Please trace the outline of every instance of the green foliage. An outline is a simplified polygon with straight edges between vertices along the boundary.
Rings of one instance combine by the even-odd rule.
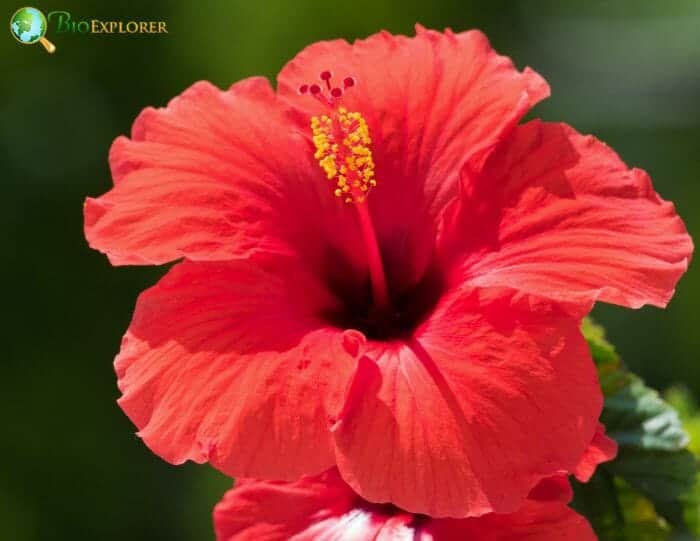
[[[691,393],[686,387],[676,386],[666,390],[665,399],[678,413],[690,437],[688,448],[695,456],[700,456],[700,410]],[[683,510],[685,522],[689,530],[700,537],[700,476],[695,475],[693,488],[682,498],[684,506]]]
[[[645,497],[633,489],[623,481],[601,467],[594,477],[586,484],[576,484],[574,506],[580,512],[588,517],[602,541],[671,541],[671,533],[669,525],[659,517],[652,503]]]
[[[685,448],[688,443],[688,437],[680,422],[678,413],[655,392],[649,388],[636,376],[628,374],[624,386],[606,396],[604,413],[601,420],[608,428],[609,435],[621,445],[648,450],[676,451]]]
[[[700,412],[697,404],[691,393],[686,387],[678,385],[670,388],[664,393],[664,398],[677,412],[690,438],[688,449],[696,455],[700,455]]]
[[[689,393],[678,387],[668,392],[665,400],[638,377],[627,370],[612,345],[607,342],[602,328],[587,319],[582,327],[598,369],[605,400],[601,421],[606,425],[608,435],[618,442],[619,450],[617,458],[611,462],[600,466],[592,480],[586,485],[576,483],[574,506],[589,518],[602,541],[679,541],[695,539],[700,532],[700,483],[698,479],[698,462],[692,451],[699,447],[689,446],[690,439],[683,424],[691,429],[691,434],[700,436],[700,414]],[[699,439],[695,439],[692,445],[697,446]]]

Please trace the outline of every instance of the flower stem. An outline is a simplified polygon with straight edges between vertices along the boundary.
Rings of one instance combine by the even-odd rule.
[[[357,211],[364,243],[366,248],[368,264],[372,288],[373,300],[376,308],[381,311],[388,311],[390,306],[387,283],[376,234],[366,201],[354,203]]]

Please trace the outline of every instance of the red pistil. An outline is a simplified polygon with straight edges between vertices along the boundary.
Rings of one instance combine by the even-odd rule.
[[[375,307],[382,312],[389,312],[390,308],[390,303],[385,273],[376,234],[371,216],[369,212],[367,201],[354,204],[357,211],[357,215],[359,220],[363,241],[365,245],[374,303]]]
[[[332,108],[336,106],[340,99],[343,95],[345,90],[355,85],[355,79],[350,76],[345,77],[342,83],[342,87],[338,86],[333,86],[331,81],[333,77],[331,70],[324,70],[319,75],[319,79],[325,83],[325,91],[321,85],[316,83],[308,84],[303,84],[299,86],[298,90],[300,94],[310,93],[314,97],[326,105]]]

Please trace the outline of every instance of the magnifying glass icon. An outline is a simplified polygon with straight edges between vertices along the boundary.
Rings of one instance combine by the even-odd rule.
[[[15,12],[10,20],[10,27],[11,33],[19,43],[26,45],[41,43],[48,53],[54,53],[56,49],[54,44],[44,37],[47,30],[47,20],[44,14],[38,9],[31,7],[24,7],[19,9]]]

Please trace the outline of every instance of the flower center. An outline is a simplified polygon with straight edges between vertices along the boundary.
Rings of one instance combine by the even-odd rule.
[[[343,81],[343,88],[333,86],[331,72],[326,70],[319,75],[319,79],[326,84],[325,90],[318,84],[305,84],[299,87],[300,94],[309,94],[327,106],[326,114],[311,117],[310,124],[315,151],[314,156],[329,180],[335,183],[334,196],[343,198],[346,203],[355,203],[359,224],[366,250],[375,307],[382,312],[390,312],[390,303],[383,263],[376,234],[366,200],[368,194],[377,184],[374,174],[375,167],[371,149],[371,140],[367,123],[360,112],[351,112],[338,104],[345,91],[355,85],[355,79],[347,76]]]
[[[356,211],[357,225],[364,243],[370,283],[367,288],[357,286],[356,280],[345,281],[336,277],[330,278],[329,286],[342,300],[343,308],[325,315],[339,327],[360,329],[368,338],[385,339],[409,336],[437,302],[443,289],[443,279],[437,268],[429,268],[418,284],[405,291],[393,290],[390,297],[380,248],[369,207],[368,195],[377,185],[369,125],[359,111],[351,111],[341,103],[346,92],[357,85],[355,78],[346,76],[340,86],[333,85],[331,72],[327,70],[320,73],[318,83],[302,84],[298,89],[299,93],[323,103],[323,111],[310,119],[314,156],[328,180],[334,183],[333,193]]]

